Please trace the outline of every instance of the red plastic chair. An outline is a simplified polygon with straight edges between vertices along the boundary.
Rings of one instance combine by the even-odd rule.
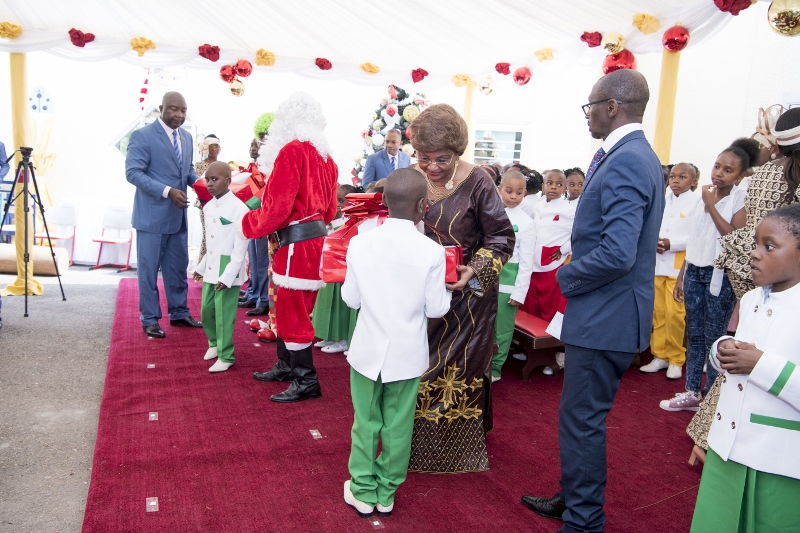
[[[90,270],[106,267],[115,267],[119,268],[118,272],[122,272],[132,269],[129,265],[132,245],[132,237],[133,233],[131,221],[132,212],[117,209],[106,213],[103,220],[103,231],[100,237],[93,239],[93,242],[100,243],[100,248],[98,254],[98,258],[95,266],[90,267]],[[100,264],[100,259],[104,244],[115,245],[128,244],[128,250],[126,265],[114,264]]]

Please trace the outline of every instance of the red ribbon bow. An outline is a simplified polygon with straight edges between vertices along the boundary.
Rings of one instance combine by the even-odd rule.
[[[91,33],[85,33],[79,30],[73,28],[69,30],[70,39],[73,45],[80,47],[84,47],[87,43],[95,41],[95,35]]]
[[[218,46],[214,46],[207,44],[205,44],[198,47],[199,51],[199,55],[213,62],[219,61],[220,56],[220,49]]]

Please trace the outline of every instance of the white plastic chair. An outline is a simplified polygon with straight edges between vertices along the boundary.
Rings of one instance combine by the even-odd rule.
[[[129,265],[132,245],[132,236],[133,234],[131,220],[132,212],[124,210],[111,210],[106,213],[103,220],[103,228],[101,236],[92,240],[100,244],[100,248],[98,254],[98,258],[95,266],[90,267],[90,270],[106,267],[115,267],[119,268],[118,272],[123,272],[131,269]],[[127,260],[125,265],[113,264],[99,264],[104,244],[116,245],[127,244],[128,248]],[[112,230],[113,235],[107,235],[107,230]]]
[[[74,207],[60,206],[53,206],[45,209],[45,217],[47,224],[48,230],[50,230],[49,237],[50,241],[67,240],[72,240],[72,244],[69,257],[69,266],[73,265],[73,260],[75,240],[77,212]],[[34,239],[47,240],[48,236],[47,232],[42,230],[34,234]]]

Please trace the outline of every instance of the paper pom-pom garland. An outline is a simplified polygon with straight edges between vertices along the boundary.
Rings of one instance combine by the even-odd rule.
[[[360,65],[361,70],[368,74],[376,74],[380,72],[380,68],[378,66],[368,62],[364,63]]]
[[[130,43],[133,50],[136,51],[138,56],[141,57],[144,55],[146,51],[151,50],[156,48],[156,44],[151,40],[144,37],[139,37],[131,39]]]
[[[752,0],[714,0],[714,4],[723,12],[728,12],[735,16],[752,5]]]
[[[689,39],[689,32],[685,27],[676,25],[666,30],[663,35],[662,40],[662,44],[667,51],[674,52],[680,52],[688,45]]]
[[[500,62],[502,63],[497,63],[495,66],[495,70],[500,74],[505,75],[509,75],[510,73],[510,63]]]
[[[601,45],[607,54],[616,54],[622,51],[625,46],[625,39],[619,32],[608,32],[602,37]]]
[[[91,33],[85,33],[79,30],[73,28],[69,30],[70,39],[73,45],[83,48],[86,44],[95,41],[95,35]]]
[[[6,38],[12,40],[17,39],[22,33],[22,27],[16,24],[5,21],[0,23],[0,38]]]
[[[198,47],[199,55],[213,62],[219,61],[220,56],[220,49],[218,46],[214,46],[207,44],[205,44]]]
[[[579,39],[584,42],[591,48],[600,46],[602,39],[602,35],[598,32],[584,32]]]
[[[531,77],[531,71],[526,65],[515,70],[513,74],[513,79],[516,84],[521,86],[526,84],[530,81]]]
[[[256,51],[256,65],[261,66],[272,66],[275,64],[276,58],[275,54],[271,52],[264,49],[260,49]]]
[[[329,70],[333,67],[330,61],[324,58],[317,58],[315,61],[316,66],[320,69],[323,70]]]
[[[602,69],[604,74],[608,74],[611,72],[622,69],[630,69],[635,70],[637,66],[635,57],[628,49],[622,49],[619,53],[608,55],[604,60]]]
[[[660,23],[658,19],[648,14],[634,14],[632,24],[644,34],[647,35],[656,32],[660,27]]]
[[[421,68],[416,68],[418,69],[414,69],[411,73],[412,80],[415,84],[416,83],[423,80],[427,75],[428,77],[428,72],[425,70]]]

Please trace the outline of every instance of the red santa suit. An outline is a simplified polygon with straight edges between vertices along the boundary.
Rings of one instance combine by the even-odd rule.
[[[337,209],[336,189],[338,185],[338,169],[332,157],[323,158],[311,143],[294,140],[285,145],[279,152],[263,191],[261,207],[246,214],[242,221],[243,234],[249,238],[259,238],[285,228],[291,224],[322,220],[327,225],[334,219]],[[278,336],[292,349],[290,345],[302,345],[312,342],[314,338],[314,330],[309,316],[313,309],[317,290],[324,285],[318,274],[324,237],[281,246],[275,253],[272,264],[274,283],[277,287],[276,302],[276,324]]]

